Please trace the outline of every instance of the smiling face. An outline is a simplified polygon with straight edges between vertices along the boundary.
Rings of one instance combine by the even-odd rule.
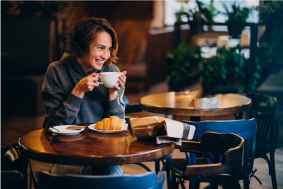
[[[112,39],[110,34],[104,31],[99,33],[94,41],[90,43],[89,47],[89,51],[85,59],[81,65],[86,72],[89,72],[93,70],[93,69],[97,70],[101,70],[103,65],[108,58],[110,57],[112,45]]]

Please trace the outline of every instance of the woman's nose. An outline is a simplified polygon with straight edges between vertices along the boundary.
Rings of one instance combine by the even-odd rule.
[[[110,57],[110,52],[107,51],[109,50],[104,50],[101,56],[102,58],[107,59]]]

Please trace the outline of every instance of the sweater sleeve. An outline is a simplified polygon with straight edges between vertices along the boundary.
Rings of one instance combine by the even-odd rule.
[[[79,98],[75,96],[71,93],[70,94],[66,94],[58,79],[58,74],[54,66],[50,65],[46,73],[42,88],[42,97],[43,103],[49,118],[49,122],[48,125],[50,126],[59,125],[63,125],[72,124],[76,117],[80,109],[80,106],[82,102],[82,98]]]
[[[119,117],[120,119],[124,119],[125,117],[125,101],[124,103],[123,98],[125,87],[123,87],[117,92],[118,94],[117,98],[113,100],[109,101],[108,99],[107,104],[106,113],[107,117],[109,117],[113,115]]]

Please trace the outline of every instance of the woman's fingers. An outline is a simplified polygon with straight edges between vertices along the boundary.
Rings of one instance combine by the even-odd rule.
[[[78,83],[80,90],[84,91],[85,92],[92,91],[94,87],[100,86],[99,85],[99,83],[97,83],[98,79],[98,75],[100,74],[96,74],[94,73],[84,78]]]
[[[125,82],[124,82],[120,80],[118,80],[119,86],[117,87],[122,88],[125,86]]]
[[[99,86],[99,83],[97,81],[99,80],[98,75],[100,74],[96,74],[95,73],[91,74],[91,75],[87,77],[87,85],[94,87]]]
[[[114,87],[116,90],[119,90],[123,87],[118,87],[116,84]]]
[[[126,81],[126,75],[124,75],[128,72],[126,71],[121,72],[123,73],[123,74],[119,76],[119,81],[118,81],[120,89],[121,87],[122,89],[125,85]]]

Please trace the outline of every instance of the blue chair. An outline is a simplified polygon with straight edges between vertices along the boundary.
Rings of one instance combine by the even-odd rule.
[[[238,135],[245,139],[244,150],[243,168],[243,172],[239,175],[239,179],[244,179],[244,188],[247,189],[249,188],[249,182],[250,176],[253,172],[254,154],[256,134],[256,119],[252,119],[248,120],[244,120],[222,121],[206,121],[198,122],[182,121],[185,123],[197,126],[194,134],[193,141],[200,141],[202,136],[206,132],[229,133],[233,133]],[[170,164],[170,170],[173,166],[177,169],[181,172],[184,170],[187,165],[195,165],[199,163],[196,160],[196,154],[192,153],[186,153],[187,158],[182,160],[176,159],[171,159]],[[196,176],[190,179],[190,188],[195,188],[195,185],[199,185],[199,182],[206,182],[210,181],[199,176]],[[175,173],[173,172],[172,174],[176,174],[176,170]]]
[[[162,189],[164,184],[165,176],[165,172],[161,171],[157,175],[153,172],[148,172],[138,175],[130,175],[100,176],[78,175],[60,175],[52,174],[46,171],[35,172],[35,189],[60,189],[64,188],[73,189],[77,189],[81,188],[86,189],[134,189]]]

